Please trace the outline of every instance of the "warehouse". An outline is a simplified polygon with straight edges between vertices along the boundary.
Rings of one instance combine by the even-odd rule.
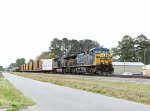
[[[141,62],[113,62],[114,72],[114,74],[127,74],[127,73],[124,72],[130,72],[128,74],[142,74],[143,72],[143,68],[145,65]]]

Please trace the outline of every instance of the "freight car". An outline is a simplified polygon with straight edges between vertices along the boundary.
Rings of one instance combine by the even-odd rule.
[[[53,59],[40,59],[42,60],[34,61],[33,61],[29,63],[24,64],[20,66],[20,71],[25,72],[51,72],[53,70],[52,67]]]
[[[105,48],[94,48],[89,51],[82,52],[77,54],[65,56],[66,57],[59,57],[52,59],[42,59],[33,63],[29,63],[25,65],[26,67],[28,66],[27,70],[24,70],[24,68],[22,65],[20,68],[21,71],[25,71],[44,72],[63,73],[79,73],[86,74],[84,73],[99,74],[101,75],[106,74],[112,74],[114,70],[112,64],[112,57],[109,51],[109,49]]]

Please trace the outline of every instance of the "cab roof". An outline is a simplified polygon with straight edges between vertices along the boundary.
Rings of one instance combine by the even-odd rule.
[[[107,48],[93,48],[89,51],[98,51],[96,50],[103,51],[109,51],[109,49]]]

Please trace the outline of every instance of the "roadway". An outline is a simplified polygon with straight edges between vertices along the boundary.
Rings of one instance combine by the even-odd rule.
[[[36,105],[25,110],[23,111],[150,111],[150,105],[146,105],[119,99],[111,97],[104,96],[99,94],[96,94],[84,91],[74,89],[56,85],[48,83],[38,81],[13,75],[7,73],[3,73],[3,74],[5,77],[7,79],[18,89],[25,95],[32,99],[32,100],[36,102]]]

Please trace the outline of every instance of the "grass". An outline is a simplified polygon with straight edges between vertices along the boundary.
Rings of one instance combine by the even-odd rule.
[[[73,88],[78,89],[84,90],[96,93],[105,95],[114,97],[128,100],[140,103],[149,104],[150,106],[150,86],[146,85],[143,85],[130,83],[112,82],[96,80],[87,80],[75,78],[67,78],[55,76],[51,76],[44,74],[36,74],[18,73],[12,73],[17,75],[29,78],[36,80],[43,81],[43,82],[47,82],[59,85]]]
[[[30,99],[26,97],[18,90],[14,88],[10,82],[4,79],[3,80],[3,76],[4,75],[0,74],[0,106],[11,106],[11,108],[6,111],[20,111],[22,107],[24,107],[34,105],[34,102]]]

